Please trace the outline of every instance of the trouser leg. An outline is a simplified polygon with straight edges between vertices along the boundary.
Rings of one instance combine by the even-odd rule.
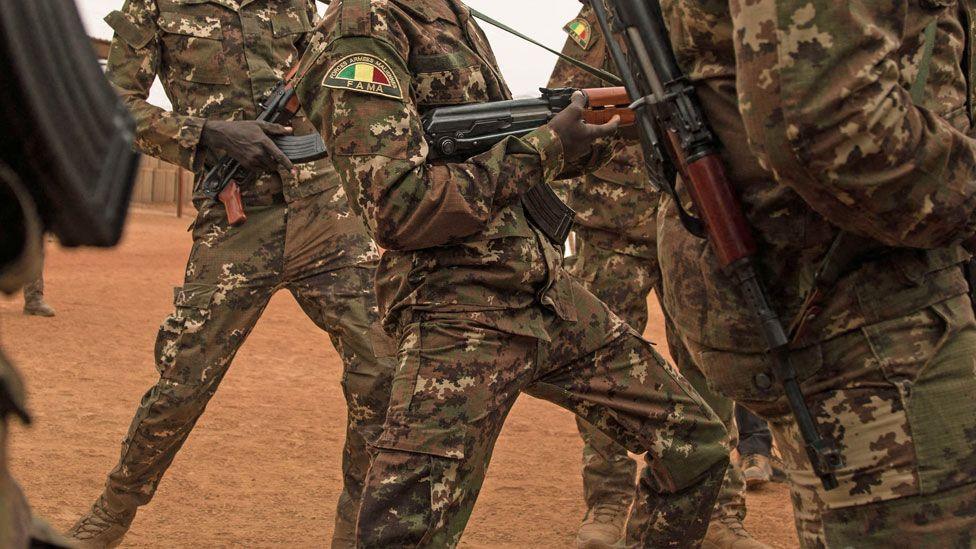
[[[577,245],[578,257],[569,272],[587,289],[627,323],[639,331],[647,324],[647,296],[659,279],[656,267],[653,262],[646,259],[605,249],[587,240],[587,231],[581,231]],[[624,448],[594,427],[577,417],[577,425],[583,441],[582,469],[584,496],[588,511],[601,503],[629,509],[633,501],[637,465]]]
[[[581,418],[577,417],[576,423],[583,442],[582,467],[584,498],[588,510],[600,504],[605,504],[629,508],[633,502],[637,464],[630,457],[627,450]]]
[[[361,500],[364,482],[370,459],[367,442],[375,439],[381,431],[387,408],[394,365],[393,344],[380,328],[373,288],[374,267],[371,263],[362,266],[348,267],[315,275],[292,284],[292,291],[306,314],[320,327],[328,332],[343,361],[342,387],[347,404],[347,427],[342,459],[343,489],[338,500],[332,547],[354,547],[356,518]]]
[[[43,242],[39,249],[41,250],[39,272],[38,276],[35,280],[24,286],[23,293],[25,303],[38,300],[43,299],[44,289],[43,268],[44,270],[44,246]]]
[[[25,303],[27,303],[38,300],[43,299],[44,287],[43,275],[40,275],[37,279],[24,286],[23,292]]]
[[[428,314],[402,328],[398,338],[398,360],[387,418],[369,473],[357,527],[360,547],[452,547],[458,542],[477,498],[497,435],[520,389],[568,408],[637,453],[647,453],[650,466],[642,482],[642,503],[649,507],[650,524],[643,540],[650,545],[692,545],[701,540],[728,461],[725,428],[687,382],[655,352],[650,344],[636,335],[582,287],[563,279],[580,310],[578,322],[564,321],[539,308],[514,319],[510,313]],[[540,316],[552,342],[515,334]]]
[[[109,475],[106,488],[109,494],[126,508],[147,504],[154,494],[159,482],[192,430],[218,386],[237,351],[253,327],[271,296],[272,288],[253,288],[238,292],[220,293],[215,285],[187,284],[178,292],[175,312],[164,321],[156,341],[156,359],[161,378],[143,397],[123,443],[120,461]]]
[[[284,242],[284,207],[269,200],[269,204],[249,206],[249,222],[240,228],[227,228],[223,208],[208,204],[201,211],[194,228],[194,243],[187,266],[184,286],[175,290],[175,310],[162,324],[156,341],[155,356],[160,379],[143,397],[122,446],[120,461],[109,475],[105,489],[113,504],[130,509],[148,502],[154,494],[160,480],[182,446],[221,381],[236,353],[247,337],[266,306],[278,283]]]
[[[718,416],[728,431],[728,448],[734,448],[737,443],[737,431],[733,412],[734,404],[729,398],[716,392],[709,386],[705,377],[692,359],[669,317],[665,313],[665,329],[671,355],[679,371]],[[746,517],[745,483],[738,464],[730,463],[711,519],[735,518],[741,522]]]
[[[357,528],[358,547],[376,548],[401,547],[453,547],[458,543],[477,499],[497,436],[522,386],[530,380],[538,362],[538,339],[505,332],[479,319],[456,316],[411,322],[399,331],[396,370],[383,434],[374,444],[375,454],[368,473]]]
[[[766,422],[743,406],[735,405],[735,418],[739,433],[739,442],[737,448],[740,456],[753,455],[760,455],[771,458],[772,437],[769,427]]]
[[[797,425],[781,401],[749,400],[751,389],[722,373],[728,368],[747,379],[768,367],[762,356],[718,352],[704,348],[692,352],[701,356],[706,373],[726,389],[769,423],[789,477],[799,540],[803,547],[950,547],[970,547],[976,530],[976,414],[974,360],[976,353],[976,323],[968,296],[960,296],[902,317],[876,323],[795,352],[792,360],[801,378],[806,401],[822,435],[834,444],[846,464],[836,472],[839,486],[826,492],[811,469]]]
[[[653,350],[653,346],[625,327],[594,297],[581,288],[575,288],[578,322],[556,322],[550,330],[553,340],[550,356],[541,363],[552,368],[525,392],[549,399],[570,409],[635,453],[644,453],[647,464],[641,474],[637,504],[648,518],[637,540],[643,546],[693,546],[703,537],[728,461],[725,429],[712,410],[682,376]]]

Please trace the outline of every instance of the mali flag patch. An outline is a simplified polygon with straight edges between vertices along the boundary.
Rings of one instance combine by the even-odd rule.
[[[573,40],[584,50],[588,50],[593,44],[593,29],[590,22],[581,18],[577,18],[567,24],[564,28]]]
[[[353,54],[338,61],[328,71],[324,80],[323,85],[330,88],[377,95],[395,99],[403,99],[402,89],[391,67],[381,59],[373,55],[367,54]]]

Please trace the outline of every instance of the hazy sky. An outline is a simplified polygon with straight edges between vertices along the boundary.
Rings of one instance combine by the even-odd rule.
[[[470,6],[525,33],[557,50],[561,49],[566,37],[561,28],[575,16],[581,6],[577,0],[467,0]],[[488,34],[504,75],[515,95],[537,95],[537,88],[544,86],[556,61],[555,56],[541,49],[495,29],[486,24],[482,24]],[[112,30],[101,20],[106,14],[122,5],[122,0],[76,0],[89,33],[93,36],[107,39],[112,37]],[[157,86],[152,97],[153,102],[165,106],[169,104]]]

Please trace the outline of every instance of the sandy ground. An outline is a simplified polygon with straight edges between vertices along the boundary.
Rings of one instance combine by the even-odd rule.
[[[323,547],[331,536],[334,504],[340,486],[339,463],[345,408],[339,385],[340,361],[325,335],[303,316],[293,299],[286,293],[277,295],[240,354],[212,403],[162,483],[157,497],[139,515],[123,547]],[[105,476],[116,461],[122,439],[142,393],[156,380],[152,352],[157,327],[171,307],[172,287],[180,284],[190,240],[185,230],[190,219],[176,219],[170,212],[141,210],[133,214],[122,246],[112,251],[66,251],[50,246],[46,275],[49,300],[59,313],[53,320],[23,317],[20,296],[0,301],[0,326],[3,346],[27,377],[35,425],[30,430],[15,428],[11,463],[36,511],[60,529],[66,529],[99,493]],[[462,543],[463,547],[571,547],[583,509],[579,468],[581,446],[571,414],[548,403],[523,396],[514,409],[501,436],[484,489]],[[788,494],[781,484],[750,495],[748,526],[756,537],[776,547],[796,547]],[[654,314],[647,334],[653,341],[663,341],[659,314]]]

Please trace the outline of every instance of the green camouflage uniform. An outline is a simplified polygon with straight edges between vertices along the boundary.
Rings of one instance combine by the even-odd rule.
[[[656,240],[656,220],[660,195],[649,183],[643,169],[643,157],[639,143],[629,143],[615,149],[613,158],[607,166],[572,183],[569,193],[569,204],[577,213],[577,258],[570,271],[591,292],[638,332],[648,323],[647,296],[653,288],[661,296],[661,276],[658,264]],[[602,503],[629,508],[633,500],[636,465],[622,446],[577,417],[578,428],[584,441],[583,458],[583,488],[588,510]],[[615,69],[592,7],[585,5],[577,17],[566,26],[569,36],[563,49],[563,54],[614,73]],[[732,436],[731,446],[735,447],[735,426],[732,403],[725,397],[710,390],[665,316],[665,328],[672,357],[679,370],[720,417]],[[745,518],[745,486],[738,467],[733,464],[729,469],[713,518],[735,515],[740,521]],[[565,60],[559,60],[550,79],[549,87],[590,88],[610,85]]]
[[[155,349],[160,381],[145,394],[123,445],[121,460],[108,477],[107,492],[128,507],[145,504],[210,400],[234,357],[275,292],[287,287],[310,319],[329,334],[344,363],[343,387],[348,405],[348,426],[343,458],[344,490],[339,501],[334,544],[351,545],[356,511],[369,461],[365,440],[378,434],[386,409],[393,366],[392,349],[379,327],[372,284],[378,251],[356,217],[350,214],[344,192],[328,160],[297,166],[297,177],[287,172],[266,175],[241,192],[249,221],[238,229],[227,226],[223,205],[205,199],[197,189],[193,197],[199,213],[192,227],[193,243],[183,286],[175,289],[175,311],[162,323]],[[255,119],[263,98],[298,60],[316,16],[314,1],[234,1],[129,0],[105,19],[116,30],[108,62],[108,76],[138,121],[137,146],[144,152],[195,171],[199,183],[207,152],[197,145],[206,119],[234,120]],[[170,113],[146,102],[151,85],[158,75],[175,109]],[[296,135],[315,131],[301,115],[292,122]]]
[[[726,430],[693,389],[636,333],[561,269],[562,252],[529,224],[518,198],[530,186],[554,179],[565,170],[561,144],[553,131],[545,126],[521,139],[510,139],[464,162],[428,162],[428,148],[420,124],[420,114],[433,107],[511,98],[485,36],[459,0],[347,0],[333,3],[302,64],[311,70],[298,88],[311,119],[323,134],[352,202],[385,252],[377,272],[377,294],[386,329],[397,338],[399,359],[387,418],[368,477],[358,525],[358,543],[363,547],[456,546],[473,508],[503,420],[522,391],[549,400],[574,411],[636,453],[647,452],[649,463],[641,483],[642,502],[650,518],[646,544],[690,544],[701,538],[727,463]]]
[[[835,284],[804,337],[795,342],[793,356],[808,404],[822,434],[836,444],[847,463],[838,473],[840,488],[825,492],[808,465],[796,427],[770,371],[755,324],[733,281],[722,274],[710,246],[681,229],[672,200],[663,201],[658,227],[665,302],[683,338],[710,385],[768,419],[790,474],[798,533],[804,547],[972,547],[976,525],[976,324],[960,264],[969,256],[956,244],[976,231],[976,142],[969,138],[972,98],[966,84],[974,57],[963,53],[969,40],[955,0],[909,0],[902,2],[838,2],[834,0],[756,0],[748,1],[667,0],[662,3],[680,62],[695,82],[711,122],[725,144],[730,176],[760,246],[760,266],[779,316],[788,324],[796,315],[827,250],[841,229],[871,238],[888,246],[851,264],[851,271]],[[930,72],[924,76],[925,29],[936,19]],[[915,106],[910,89],[920,81],[921,105]]]

